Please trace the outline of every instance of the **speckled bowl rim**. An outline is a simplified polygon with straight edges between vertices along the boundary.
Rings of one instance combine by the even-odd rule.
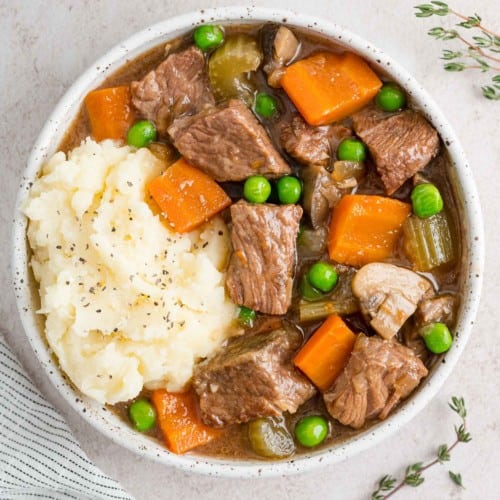
[[[23,327],[34,351],[52,383],[72,407],[97,430],[117,443],[140,455],[187,471],[222,477],[268,477],[308,471],[343,460],[378,443],[404,425],[426,406],[439,390],[457,362],[470,335],[479,302],[484,263],[484,243],[481,210],[471,169],[452,129],[436,104],[417,81],[398,63],[368,42],[331,21],[302,15],[295,11],[236,6],[201,10],[168,19],[143,30],[116,46],[89,68],[70,88],[58,104],[38,137],[22,179],[17,199],[13,227],[12,265],[16,298]],[[177,456],[153,440],[134,431],[117,417],[97,403],[81,395],[71,384],[55,362],[36,317],[33,279],[29,271],[26,235],[26,220],[21,210],[30,187],[44,160],[54,151],[88,91],[99,85],[106,76],[137,55],[192,28],[198,23],[215,22],[259,22],[263,21],[286,22],[295,26],[314,30],[356,51],[405,87],[413,100],[437,129],[447,147],[452,163],[452,174],[456,176],[458,195],[462,197],[467,256],[463,303],[460,310],[455,342],[446,356],[446,364],[441,363],[423,383],[415,395],[387,420],[340,444],[334,444],[329,448],[297,456],[289,460],[273,462],[254,460],[243,461],[206,458],[193,455]]]

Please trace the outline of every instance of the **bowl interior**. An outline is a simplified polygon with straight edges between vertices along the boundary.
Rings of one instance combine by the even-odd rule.
[[[16,297],[21,318],[25,331],[36,354],[52,382],[69,403],[93,426],[116,442],[140,454],[163,463],[205,474],[242,477],[257,476],[270,476],[300,472],[342,460],[376,443],[407,422],[432,399],[450,373],[464,347],[471,330],[479,300],[483,265],[483,232],[480,208],[471,170],[453,132],[436,105],[419,84],[397,63],[367,42],[333,23],[301,15],[294,12],[260,8],[230,7],[203,10],[170,19],[148,28],[116,46],[87,70],[66,93],[47,122],[36,143],[21,181],[14,222],[12,264]],[[157,442],[134,431],[106,408],[79,393],[60,369],[45,340],[43,329],[43,318],[35,313],[39,306],[38,289],[29,267],[30,256],[26,238],[26,220],[22,213],[22,207],[32,184],[44,160],[55,152],[67,129],[78,113],[85,94],[100,84],[119,67],[150,49],[189,31],[198,24],[215,21],[228,24],[257,23],[268,21],[283,22],[320,33],[333,41],[359,53],[379,71],[385,73],[404,87],[414,103],[435,126],[448,150],[450,162],[449,172],[458,202],[462,222],[463,251],[462,300],[454,345],[446,356],[446,364],[438,364],[412,397],[390,417],[351,439],[328,448],[302,455],[288,461],[269,462],[257,460],[236,461],[201,457],[193,455],[179,456],[172,454]]]

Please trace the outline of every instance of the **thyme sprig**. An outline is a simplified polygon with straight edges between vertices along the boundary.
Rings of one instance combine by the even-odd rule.
[[[379,481],[376,490],[372,492],[371,500],[384,500],[390,498],[405,486],[418,487],[424,482],[423,472],[438,463],[443,464],[450,461],[451,455],[451,451],[460,443],[466,443],[472,440],[471,436],[466,427],[466,422],[467,412],[463,398],[452,397],[449,407],[462,419],[460,425],[455,425],[455,429],[456,439],[451,445],[443,444],[438,447],[435,459],[426,464],[419,462],[410,465],[406,468],[404,478],[398,483],[396,478],[390,475],[383,476]],[[451,480],[457,485],[463,488],[463,481],[460,473],[456,473],[449,470],[448,474]]]
[[[483,96],[491,100],[500,100],[500,56],[495,55],[500,53],[500,35],[485,27],[482,23],[482,18],[476,13],[469,16],[464,15],[454,10],[445,2],[434,0],[427,4],[421,4],[414,7],[416,9],[415,16],[419,18],[425,18],[433,16],[454,16],[461,20],[455,25],[454,29],[447,29],[440,26],[432,28],[428,31],[428,35],[438,40],[443,41],[458,40],[465,46],[465,50],[457,50],[443,49],[441,58],[446,61],[443,66],[446,71],[459,72],[470,69],[475,69],[484,73],[491,71],[499,73],[493,76],[490,83],[481,87]],[[470,29],[474,34],[469,41],[463,34]]]

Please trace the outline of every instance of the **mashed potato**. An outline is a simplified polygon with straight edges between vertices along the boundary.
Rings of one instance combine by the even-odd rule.
[[[145,184],[163,171],[162,163],[146,149],[136,150],[127,146],[119,147],[109,140],[100,144],[88,139],[68,155],[58,152],[45,164],[41,176],[33,186],[24,211],[29,219],[28,238],[33,251],[32,268],[40,285],[41,313],[46,316],[46,336],[63,369],[82,392],[102,403],[114,403],[134,398],[144,387],[164,387],[171,391],[181,390],[191,377],[194,364],[200,359],[211,355],[234,330],[233,323],[238,308],[226,297],[224,286],[226,261],[230,242],[227,228],[221,218],[215,218],[197,231],[182,235],[171,232],[153,212],[146,201]]]

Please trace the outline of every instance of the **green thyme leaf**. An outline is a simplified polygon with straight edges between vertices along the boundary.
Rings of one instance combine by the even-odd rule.
[[[446,49],[445,48],[442,52],[443,56],[441,59],[446,60],[451,60],[460,57],[462,57],[462,52],[457,52]]]
[[[447,30],[441,27],[437,27],[430,29],[428,32],[429,35],[432,36],[438,40],[442,40],[445,41],[453,39],[458,37],[458,32],[455,30]]]
[[[459,486],[463,488],[464,488],[461,475],[460,473],[455,473],[451,471],[447,471],[449,472],[449,476],[454,483]]]
[[[446,71],[455,72],[464,71],[462,70],[466,69],[466,65],[463,63],[448,63],[443,66]]]
[[[429,4],[423,4],[413,7],[418,11],[414,16],[423,18],[425,17],[429,17],[433,15],[444,16],[449,13],[449,8],[447,4],[443,2],[437,1],[433,1]]]
[[[439,446],[437,454],[438,459],[440,463],[451,460],[450,459],[450,455],[448,447],[446,444],[442,444],[444,445]]]
[[[466,418],[467,414],[465,406],[465,403],[463,398],[452,397],[452,400],[450,404],[449,402],[449,407],[461,417],[462,419]]]
[[[493,38],[489,35],[485,36],[487,37],[477,36],[473,36],[472,39],[476,42],[476,46],[483,48],[487,48],[492,46],[493,42]]]
[[[482,86],[481,89],[484,97],[490,100],[500,100],[500,92],[497,92],[495,88],[490,86]]]
[[[466,29],[469,29],[480,25],[481,19],[480,15],[475,14],[474,16],[471,16],[465,21],[459,23],[456,25]]]
[[[404,483],[408,485],[413,487],[417,487],[421,485],[423,483],[425,479],[422,477],[420,473],[416,473],[408,475],[404,478]]]

